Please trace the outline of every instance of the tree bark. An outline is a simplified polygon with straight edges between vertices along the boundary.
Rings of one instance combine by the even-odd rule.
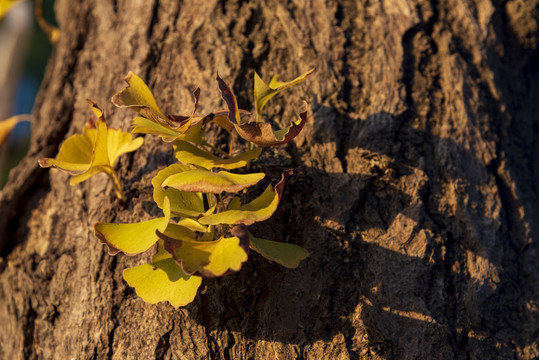
[[[2,251],[0,282],[0,359],[296,359],[496,359],[533,359],[539,357],[539,276],[537,240],[539,236],[539,162],[539,110],[538,1],[399,1],[207,1],[57,0],[56,11],[61,32],[35,106],[31,149],[0,194]],[[194,88],[201,86],[200,114],[224,107],[215,79],[217,73],[234,87],[241,108],[251,109],[254,70],[267,80],[274,74],[290,79],[316,66],[316,74],[269,103],[265,114],[277,126],[284,126],[299,112],[303,98],[309,102],[309,119],[302,133],[285,147],[265,149],[253,169],[264,171],[274,184],[283,169],[294,168],[297,174],[287,182],[280,208],[272,219],[253,228],[256,235],[302,245],[312,253],[298,268],[290,271],[253,254],[240,272],[224,278],[205,280],[193,304],[177,309],[166,303],[146,305],[122,279],[122,269],[144,262],[146,257],[109,256],[93,234],[94,222],[136,222],[160,215],[152,200],[150,178],[175,159],[168,146],[149,134],[142,149],[121,158],[118,166],[129,204],[119,204],[105,175],[70,188],[66,174],[37,167],[37,158],[55,155],[62,140],[81,129],[91,113],[85,98],[94,100],[104,109],[108,123],[127,130],[134,113],[111,105],[109,98],[124,86],[122,79],[130,69],[139,74],[149,85],[165,113],[188,113]],[[222,136],[216,131],[210,134],[214,142]]]

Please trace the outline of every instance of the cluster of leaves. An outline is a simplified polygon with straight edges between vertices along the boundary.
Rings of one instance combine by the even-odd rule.
[[[132,121],[132,133],[154,134],[173,146],[177,162],[160,171],[152,180],[154,202],[164,212],[162,217],[136,223],[125,224],[95,223],[95,234],[102,243],[106,244],[111,256],[121,252],[127,255],[136,255],[154,248],[154,253],[149,263],[124,270],[124,278],[148,304],[166,301],[177,307],[190,303],[194,298],[203,278],[224,276],[239,270],[252,250],[288,268],[295,268],[309,254],[306,250],[296,245],[257,238],[248,231],[248,225],[268,219],[276,210],[282,195],[286,177],[292,174],[291,170],[283,171],[281,180],[274,186],[269,185],[262,194],[245,204],[237,194],[247,188],[256,184],[265,177],[264,173],[233,173],[228,171],[245,167],[260,155],[262,146],[274,146],[284,144],[293,139],[303,129],[307,116],[306,111],[299,114],[299,118],[283,129],[274,132],[269,123],[261,122],[261,113],[268,100],[283,90],[306,79],[312,70],[289,82],[278,82],[276,75],[268,85],[255,73],[254,90],[256,120],[247,123],[243,119],[249,112],[239,109],[232,89],[217,75],[217,82],[228,109],[201,116],[195,115],[201,91],[197,89],[194,93],[194,106],[188,116],[166,115],[160,109],[147,85],[135,73],[129,73],[125,79],[129,85],[111,98],[116,106],[129,108],[139,113]],[[87,124],[82,135],[75,135],[64,142],[56,159],[40,159],[40,165],[56,167],[74,175],[70,183],[77,183],[100,171],[110,176],[119,197],[124,198],[113,165],[118,156],[142,146],[142,138],[132,139],[130,134],[107,128],[101,111],[95,104],[89,102],[98,119],[96,124]],[[205,138],[206,125],[212,121],[229,132],[235,131],[249,143],[248,150],[232,155],[208,143]],[[222,196],[223,192],[235,194],[227,197]]]

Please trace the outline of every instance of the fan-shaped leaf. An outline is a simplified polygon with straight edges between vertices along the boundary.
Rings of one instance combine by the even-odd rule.
[[[276,210],[280,200],[284,186],[285,177],[294,173],[290,170],[283,172],[281,181],[276,185],[274,190],[269,185],[262,195],[249,203],[238,207],[238,202],[234,200],[229,204],[229,209],[220,213],[204,216],[199,219],[199,223],[208,225],[227,224],[241,224],[248,225],[265,220],[272,216]]]
[[[233,169],[246,166],[249,161],[258,157],[261,152],[261,148],[254,149],[226,159],[220,158],[212,154],[202,150],[191,144],[184,141],[178,140],[174,142],[174,148],[177,160],[185,164],[192,164],[209,169],[217,167],[227,169]]]
[[[176,139],[179,135],[177,132],[159,123],[144,117],[139,116],[132,120],[132,125],[133,129],[132,130],[133,133],[146,133],[155,135],[159,136],[166,142],[170,142]]]
[[[117,107],[127,107],[132,109],[139,113],[142,117],[137,117],[133,122],[133,132],[141,133],[149,133],[160,136],[165,141],[170,142],[184,134],[192,125],[203,120],[203,117],[195,118],[194,116],[197,108],[201,90],[197,88],[194,93],[195,100],[191,114],[187,116],[173,115],[165,116],[157,104],[153,95],[148,87],[141,78],[131,71],[125,78],[128,86],[113,96],[111,100]]]
[[[284,144],[290,141],[297,136],[302,129],[307,118],[307,111],[301,113],[299,120],[293,121],[291,125],[275,132],[269,123],[253,122],[244,124],[240,123],[240,118],[236,99],[230,87],[217,75],[217,79],[222,96],[229,108],[229,112],[228,116],[229,120],[234,126],[239,135],[243,138],[258,145],[265,146],[275,146]]]
[[[292,140],[300,133],[304,126],[307,119],[307,110],[299,114],[300,119],[292,122],[291,125],[280,130],[274,131],[269,123],[257,122],[253,122],[235,126],[238,133],[242,138],[261,146],[277,146],[282,145]]]
[[[174,259],[187,274],[195,274],[204,277],[216,277],[225,275],[231,272],[240,270],[243,262],[247,261],[248,253],[248,244],[241,244],[239,237],[226,238],[221,236],[218,240],[212,241],[198,241],[192,237],[185,230],[171,224],[167,229],[164,234],[158,232],[158,235],[163,242],[165,250],[171,254]]]
[[[260,254],[267,259],[278,263],[287,268],[296,268],[302,260],[309,256],[309,252],[305,249],[299,246],[292,244],[267,240],[255,237],[249,233],[250,244],[250,248]]]
[[[268,85],[261,79],[259,75],[255,72],[254,83],[254,91],[255,105],[257,116],[257,123],[264,106],[272,97],[276,95],[281,91],[285,89],[301,82],[313,73],[315,69],[314,68],[299,76],[293,80],[288,82],[278,82],[278,75],[274,76]]]
[[[104,172],[112,178],[115,190],[119,198],[123,198],[123,193],[118,179],[113,169],[113,166],[118,157],[125,153],[133,151],[139,148],[143,143],[143,139],[139,138],[133,139],[131,134],[114,129],[109,129],[105,122],[102,111],[94,102],[87,100],[97,118],[96,123],[92,120],[88,121],[83,130],[83,134],[76,134],[67,139],[61,146],[56,158],[43,158],[38,160],[41,167],[55,167],[68,173],[75,176],[70,181],[71,186],[79,183],[100,172]]]
[[[155,304],[163,301],[167,301],[172,305],[176,307],[187,305],[194,300],[202,279],[197,276],[190,276],[184,273],[171,257],[169,258],[138,266],[131,268],[125,269],[123,273],[124,278],[129,285],[134,288],[138,296],[148,303]]]
[[[127,76],[123,79],[128,83],[128,86],[113,96],[111,100],[113,104],[119,107],[125,107],[130,108],[136,111],[146,118],[150,119],[162,124],[168,124],[168,120],[164,113],[160,110],[152,93],[148,87],[141,78],[132,72],[129,72]]]
[[[171,211],[174,216],[193,217],[197,217],[205,213],[203,198],[203,194],[194,192],[180,191],[171,187],[164,189],[161,185],[168,177],[186,171],[191,170],[191,166],[180,164],[173,164],[159,172],[151,181],[154,189],[153,192],[153,199],[160,208],[163,208],[163,202],[165,197],[170,198]]]
[[[128,255],[133,255],[149,250],[157,241],[156,230],[165,231],[170,220],[170,201],[165,197],[163,204],[164,217],[154,219],[137,223],[126,224],[96,223],[94,226],[96,236],[100,241],[108,246],[110,255],[114,255],[121,251]]]
[[[171,187],[183,191],[210,193],[218,194],[224,191],[231,192],[237,192],[255,184],[266,175],[262,173],[244,174],[235,174],[224,171],[214,173],[204,169],[194,169],[176,174],[169,177],[160,185],[164,187]]]

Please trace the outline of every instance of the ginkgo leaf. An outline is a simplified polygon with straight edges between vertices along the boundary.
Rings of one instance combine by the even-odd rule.
[[[120,251],[128,255],[134,255],[148,250],[157,242],[156,229],[164,233],[171,218],[169,198],[165,198],[163,207],[164,217],[154,219],[136,223],[121,224],[105,223],[96,223],[94,226],[96,237],[103,243],[107,245],[111,255],[115,255]]]
[[[30,121],[32,115],[28,115],[24,114],[26,115],[19,115],[11,117],[5,120],[0,121],[0,147],[1,147],[3,143],[4,143],[8,136],[18,123],[24,121]]]
[[[113,166],[118,157],[125,153],[133,151],[137,149],[142,145],[144,140],[140,138],[133,139],[131,134],[114,129],[109,129],[106,124],[102,111],[94,102],[87,100],[97,118],[96,123],[92,120],[88,121],[83,130],[83,134],[77,134],[72,136],[65,140],[61,146],[56,158],[42,158],[38,160],[41,167],[54,167],[75,176],[70,181],[71,186],[79,183],[98,173],[103,172],[107,174],[112,180],[116,193],[119,198],[124,199],[124,197],[119,180]]]
[[[278,75],[274,76],[268,85],[261,79],[259,75],[255,72],[254,79],[254,91],[255,105],[257,116],[257,122],[258,122],[264,106],[272,97],[276,95],[281,91],[287,88],[297,84],[303,81],[314,72],[314,68],[299,76],[293,80],[288,82],[282,82],[278,81]]]
[[[202,232],[206,232],[208,227],[205,225],[200,224],[198,221],[190,218],[183,218],[179,220],[178,220],[177,224],[185,227],[193,231]]]
[[[212,241],[216,240],[217,230],[216,232],[215,226],[207,226],[206,230],[202,235],[199,240],[202,241]]]
[[[162,124],[168,124],[167,118],[158,106],[156,101],[151,91],[141,78],[137,75],[130,71],[124,79],[128,86],[113,96],[111,102],[118,107],[125,107],[130,108],[141,114],[143,116]]]
[[[202,150],[191,144],[184,141],[178,140],[174,142],[174,149],[177,159],[184,164],[192,164],[209,169],[207,170],[217,167],[227,169],[233,169],[245,166],[252,160],[256,158],[260,155],[262,148],[257,148],[226,159],[221,158]]]
[[[198,192],[218,194],[224,191],[229,192],[237,192],[255,184],[265,177],[265,173],[241,174],[235,174],[224,171],[216,172],[215,173],[204,169],[193,169],[176,174],[169,177],[160,185],[164,187],[171,187],[183,191]]]
[[[236,196],[232,198],[227,207],[227,210],[239,210],[241,206],[241,198]]]
[[[233,204],[232,209],[219,213],[201,217],[198,221],[202,224],[210,225],[225,224],[241,224],[248,225],[265,220],[272,216],[276,210],[281,198],[284,187],[284,183],[286,176],[293,174],[293,170],[288,170],[283,172],[281,181],[272,190],[271,185],[267,187],[263,194],[249,203],[238,207],[237,201],[231,201]],[[230,203],[228,208],[231,208]]]
[[[132,120],[132,133],[146,133],[160,136],[165,142],[170,142],[176,139],[179,134],[175,131],[169,128],[164,126],[159,123],[144,117],[139,116]]]
[[[151,304],[155,304],[163,301],[167,301],[175,307],[184,306],[190,303],[194,300],[202,279],[198,276],[192,276],[185,274],[172,258],[169,258],[123,270],[123,277],[130,286],[135,288],[136,294],[146,302]]]
[[[243,262],[247,261],[248,255],[248,243],[241,243],[240,238],[236,237],[231,237],[227,238],[222,236],[217,240],[213,241],[198,241],[185,233],[185,229],[171,224],[164,233],[158,233],[159,238],[163,241],[163,245],[165,250],[170,253],[178,265],[182,268],[185,273],[198,275],[204,277],[217,277],[222,276],[234,271],[239,271]]]
[[[208,116],[212,122],[216,123],[216,124],[230,132],[234,129],[234,125],[230,120],[229,122],[228,116],[230,111],[228,110],[219,110],[221,111],[214,112],[209,115]],[[247,111],[242,109],[238,109],[240,119],[246,116],[251,115],[251,113]]]
[[[158,173],[151,181],[153,188],[153,199],[160,208],[163,208],[163,202],[166,196],[170,199],[171,211],[174,216],[191,217],[197,217],[205,213],[203,197],[202,193],[181,191],[171,187],[164,189],[161,185],[163,181],[172,175],[193,169],[190,166],[181,164],[173,164],[158,172]]]
[[[260,254],[267,259],[278,263],[287,268],[296,268],[300,262],[309,256],[309,252],[305,249],[299,246],[292,244],[267,240],[255,237],[249,233],[250,244],[250,248]]]
[[[200,95],[200,90],[201,89],[197,88],[194,93],[195,100],[191,114],[189,116],[185,116],[171,115],[168,116],[169,122],[176,131],[181,134],[185,133],[190,126],[194,118],[197,108]],[[200,122],[203,118],[199,118]]]
[[[307,119],[307,111],[300,113],[300,119],[293,121],[291,125],[275,132],[269,123],[257,122],[241,123],[236,99],[230,87],[217,75],[217,79],[222,96],[229,108],[228,119],[234,126],[239,135],[246,140],[261,146],[275,146],[284,144],[290,141],[298,135],[302,130]]]
[[[200,121],[195,123],[193,123],[189,129],[185,133],[178,136],[175,139],[186,141],[202,145],[205,144],[204,127],[203,128],[204,122]]]
[[[131,108],[137,112],[142,116],[136,118],[133,122],[134,127],[133,132],[141,133],[149,133],[160,136],[164,140],[168,142],[172,141],[182,135],[193,125],[198,121],[202,121],[204,117],[194,118],[200,95],[200,89],[197,88],[194,93],[195,100],[190,116],[169,115],[167,118],[158,106],[156,101],[151,91],[141,78],[130,71],[124,80],[128,83],[128,86],[113,96],[111,100],[117,106]],[[145,122],[144,118],[150,120]]]
[[[112,128],[108,130],[108,152],[110,164],[113,166],[118,158],[122,155],[126,153],[134,151],[140,147],[143,143],[144,139],[140,137],[133,139],[131,134],[124,132],[119,129],[112,129]]]
[[[307,110],[299,114],[299,119],[291,123],[291,125],[280,130],[274,131],[269,123],[259,122],[252,122],[236,126],[236,130],[241,137],[251,142],[261,146],[277,146],[282,145],[292,140],[300,133],[304,126],[307,119]]]

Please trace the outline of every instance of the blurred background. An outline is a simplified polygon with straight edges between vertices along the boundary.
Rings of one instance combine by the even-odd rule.
[[[0,20],[0,121],[15,115],[32,113],[35,98],[44,74],[47,62],[52,50],[52,46],[47,36],[37,23],[34,11],[36,4],[35,0],[23,0],[12,6]],[[5,142],[0,148],[0,190],[5,185],[11,168],[15,166],[24,156],[28,149],[30,134],[30,123],[25,121],[18,123]],[[54,0],[38,1],[38,6],[42,5],[44,19],[56,27],[53,8]]]

